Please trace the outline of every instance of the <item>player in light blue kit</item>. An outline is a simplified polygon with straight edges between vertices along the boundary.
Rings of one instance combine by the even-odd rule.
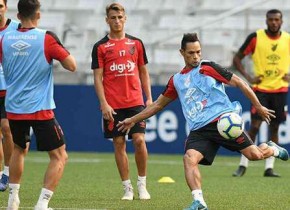
[[[217,122],[220,116],[224,113],[235,111],[239,111],[241,107],[238,102],[231,102],[226,93],[223,83],[239,88],[250,100],[255,107],[262,118],[268,123],[274,115],[272,111],[261,105],[251,88],[240,78],[226,69],[211,61],[201,60],[201,46],[198,37],[194,32],[183,36],[180,52],[183,57],[185,62],[185,68],[171,77],[164,91],[153,104],[149,105],[140,113],[124,120],[118,123],[119,130],[127,133],[134,124],[150,117],[158,112],[175,99],[179,98],[184,116],[189,127],[190,131],[185,143],[185,152],[183,160],[186,181],[191,191],[194,202],[185,210],[207,210],[208,208],[203,196],[201,185],[201,174],[199,170],[198,164],[207,165],[211,165],[215,157],[220,146],[233,151],[239,151],[251,160],[261,160],[268,157],[273,156],[286,161],[289,157],[288,151],[270,141],[257,146],[253,144],[252,140],[243,132],[238,138],[231,140],[226,139],[221,136],[217,129]]]
[[[3,139],[0,139],[0,148],[1,150],[3,145],[4,163],[4,166],[2,178],[0,175],[0,191],[4,191],[7,189],[9,181],[9,163],[11,156],[13,148],[13,141],[11,132],[8,119],[7,119],[5,107],[6,84],[4,77],[2,66],[0,64],[0,110],[1,128],[3,136]],[[12,30],[16,30],[20,25],[20,23],[14,20],[5,17],[5,15],[7,11],[7,0],[0,0],[0,37],[1,37],[7,32]],[[0,157],[0,167],[3,160]],[[3,144],[2,143],[3,140]]]
[[[36,143],[38,151],[47,151],[50,159],[44,178],[44,182],[35,210],[48,210],[48,204],[62,176],[63,172],[68,156],[66,152],[65,138],[61,128],[55,118],[53,110],[55,107],[53,96],[53,59],[58,60],[64,68],[72,72],[76,70],[76,63],[74,58],[63,46],[55,34],[51,32],[37,28],[40,17],[40,2],[37,0],[19,0],[18,5],[18,17],[21,22],[21,28],[17,30],[8,32],[4,34],[0,43],[0,60],[2,63],[5,79],[7,86],[7,91],[5,104],[14,143],[14,149],[11,157],[10,166],[10,170],[8,210],[18,210],[20,202],[19,196],[20,182],[24,167],[24,158],[26,154],[26,144],[29,139],[31,126],[36,137]]]

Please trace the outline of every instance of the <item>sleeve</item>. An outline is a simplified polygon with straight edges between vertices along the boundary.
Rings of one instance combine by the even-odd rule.
[[[215,79],[220,82],[227,84],[231,80],[233,73],[227,69],[214,62],[210,61],[211,62],[207,62],[201,65],[200,73],[205,75],[213,77]]]
[[[172,99],[175,100],[178,96],[178,94],[176,90],[174,85],[173,76],[169,79],[169,80],[164,91],[163,91],[162,95]]]
[[[92,62],[91,65],[91,69],[103,68],[102,67],[104,66],[104,62],[102,54],[100,48],[99,50],[100,46],[100,45],[96,43],[93,47],[91,55]]]
[[[137,51],[138,49],[138,66],[142,66],[148,63],[148,61],[145,48],[143,42],[140,40],[138,40]]]
[[[245,41],[242,45],[239,50],[239,52],[245,56],[251,54],[253,54],[255,50],[256,44],[257,33],[255,32],[253,33],[252,33],[247,37]]]
[[[53,32],[47,31],[45,37],[45,45],[44,50],[45,48],[45,55],[48,62],[49,63],[54,59],[59,61],[63,61],[66,57],[70,55],[70,54],[67,50],[62,44],[58,38]]]

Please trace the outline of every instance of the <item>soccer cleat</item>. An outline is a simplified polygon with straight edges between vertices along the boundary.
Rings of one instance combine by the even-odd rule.
[[[264,173],[264,177],[280,177],[280,175],[275,173],[272,168],[267,168],[269,169],[266,169]]]
[[[18,197],[14,198],[13,200],[9,200],[8,202],[8,206],[6,210],[18,210],[19,208],[20,201]]]
[[[122,198],[120,199],[123,200],[130,200],[130,201],[134,199],[134,195],[133,188],[131,185],[130,187],[126,187],[124,188],[124,192],[125,192]]]
[[[183,209],[186,210],[207,210],[209,209],[205,206],[201,204],[199,200],[194,201],[191,205],[192,206],[188,206],[190,207]]]
[[[246,171],[246,167],[245,166],[241,166],[241,164],[236,171],[231,175],[235,177],[240,177],[244,175]]]
[[[138,191],[139,199],[142,200],[150,200],[151,198],[151,197],[146,188],[146,184],[140,183],[138,183],[137,188],[138,186]]]
[[[8,176],[4,174],[3,174],[1,179],[0,182],[0,191],[2,191],[2,192],[6,190],[8,188],[9,182],[9,176]]]
[[[284,148],[279,146],[275,143],[273,141],[269,141],[266,143],[270,146],[276,147],[279,151],[279,153],[277,157],[278,158],[284,161],[287,161],[289,159],[289,155],[288,151]]]

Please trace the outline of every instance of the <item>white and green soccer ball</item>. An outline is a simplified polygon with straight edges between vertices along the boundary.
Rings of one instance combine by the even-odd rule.
[[[241,116],[236,113],[233,112],[222,114],[218,121],[217,126],[218,132],[219,130],[220,135],[226,139],[234,139],[240,136],[244,130],[244,122]]]

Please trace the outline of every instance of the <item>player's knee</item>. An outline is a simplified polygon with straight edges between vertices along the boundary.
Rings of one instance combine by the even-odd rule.
[[[145,141],[143,137],[139,136],[133,139],[133,143],[135,146],[136,147],[142,147],[145,143]]]

